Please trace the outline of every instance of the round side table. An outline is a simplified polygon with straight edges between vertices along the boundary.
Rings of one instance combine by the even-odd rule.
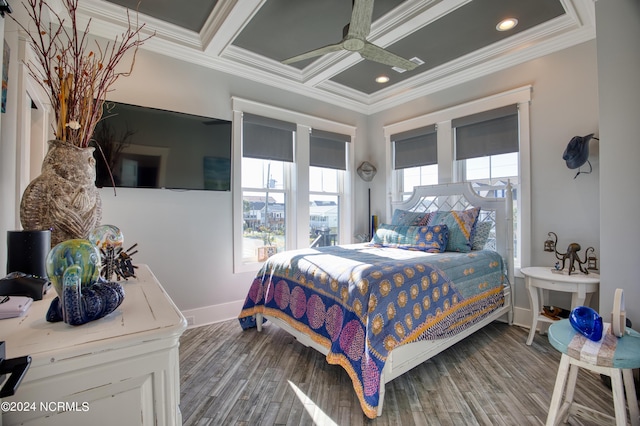
[[[569,275],[564,271],[552,272],[553,267],[527,267],[520,270],[525,277],[525,286],[528,291],[532,315],[532,321],[530,330],[526,344],[531,346],[539,321],[551,323],[555,321],[540,314],[542,310],[546,298],[546,294],[549,290],[572,293],[571,310],[577,306],[589,305],[591,294],[597,291],[599,287],[600,278],[598,274],[592,273],[586,275],[580,272]]]

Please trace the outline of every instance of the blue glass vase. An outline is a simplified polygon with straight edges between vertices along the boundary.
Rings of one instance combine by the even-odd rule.
[[[576,331],[593,341],[601,341],[603,330],[603,324],[602,317],[592,308],[584,306],[578,306],[572,310],[569,318],[571,324]]]

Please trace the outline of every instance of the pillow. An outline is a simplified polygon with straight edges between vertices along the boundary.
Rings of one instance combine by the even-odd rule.
[[[391,223],[392,225],[409,226],[422,226],[427,225],[430,216],[428,212],[416,212],[404,210],[396,209],[393,214]]]
[[[382,224],[378,228],[371,242],[374,245],[386,247],[394,247],[413,250],[418,250],[433,253],[437,253],[444,252],[447,246],[447,242],[449,237],[449,231],[447,225],[423,226],[402,226],[398,225]]]
[[[472,245],[471,243],[473,236],[475,226],[480,210],[479,206],[474,208],[461,211],[438,211],[431,214],[429,225],[431,226],[439,224],[448,226],[449,230],[449,238],[446,251],[467,252],[471,251]]]
[[[472,244],[472,250],[483,250],[488,240],[491,229],[493,224],[489,221],[478,221],[475,227],[475,231],[473,235]]]

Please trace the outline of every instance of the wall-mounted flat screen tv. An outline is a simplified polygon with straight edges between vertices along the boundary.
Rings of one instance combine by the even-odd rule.
[[[123,187],[229,191],[231,180],[231,121],[109,101],[104,104],[103,118],[95,128],[94,138],[97,145],[94,155],[96,162],[96,186],[101,187]]]

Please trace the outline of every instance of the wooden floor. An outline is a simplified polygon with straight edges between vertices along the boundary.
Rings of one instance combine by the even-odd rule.
[[[181,407],[184,425],[367,425],[543,425],[546,419],[560,356],[549,344],[546,336],[537,335],[531,347],[525,345],[528,330],[500,323],[493,323],[387,385],[383,415],[372,421],[363,415],[347,373],[340,367],[327,364],[323,356],[314,350],[303,346],[276,326],[267,324],[260,334],[255,329],[242,331],[237,320],[187,330],[181,339],[180,354],[181,384]],[[602,384],[599,376],[580,369],[575,400],[613,415],[612,392]],[[572,417],[569,424],[589,424]]]

